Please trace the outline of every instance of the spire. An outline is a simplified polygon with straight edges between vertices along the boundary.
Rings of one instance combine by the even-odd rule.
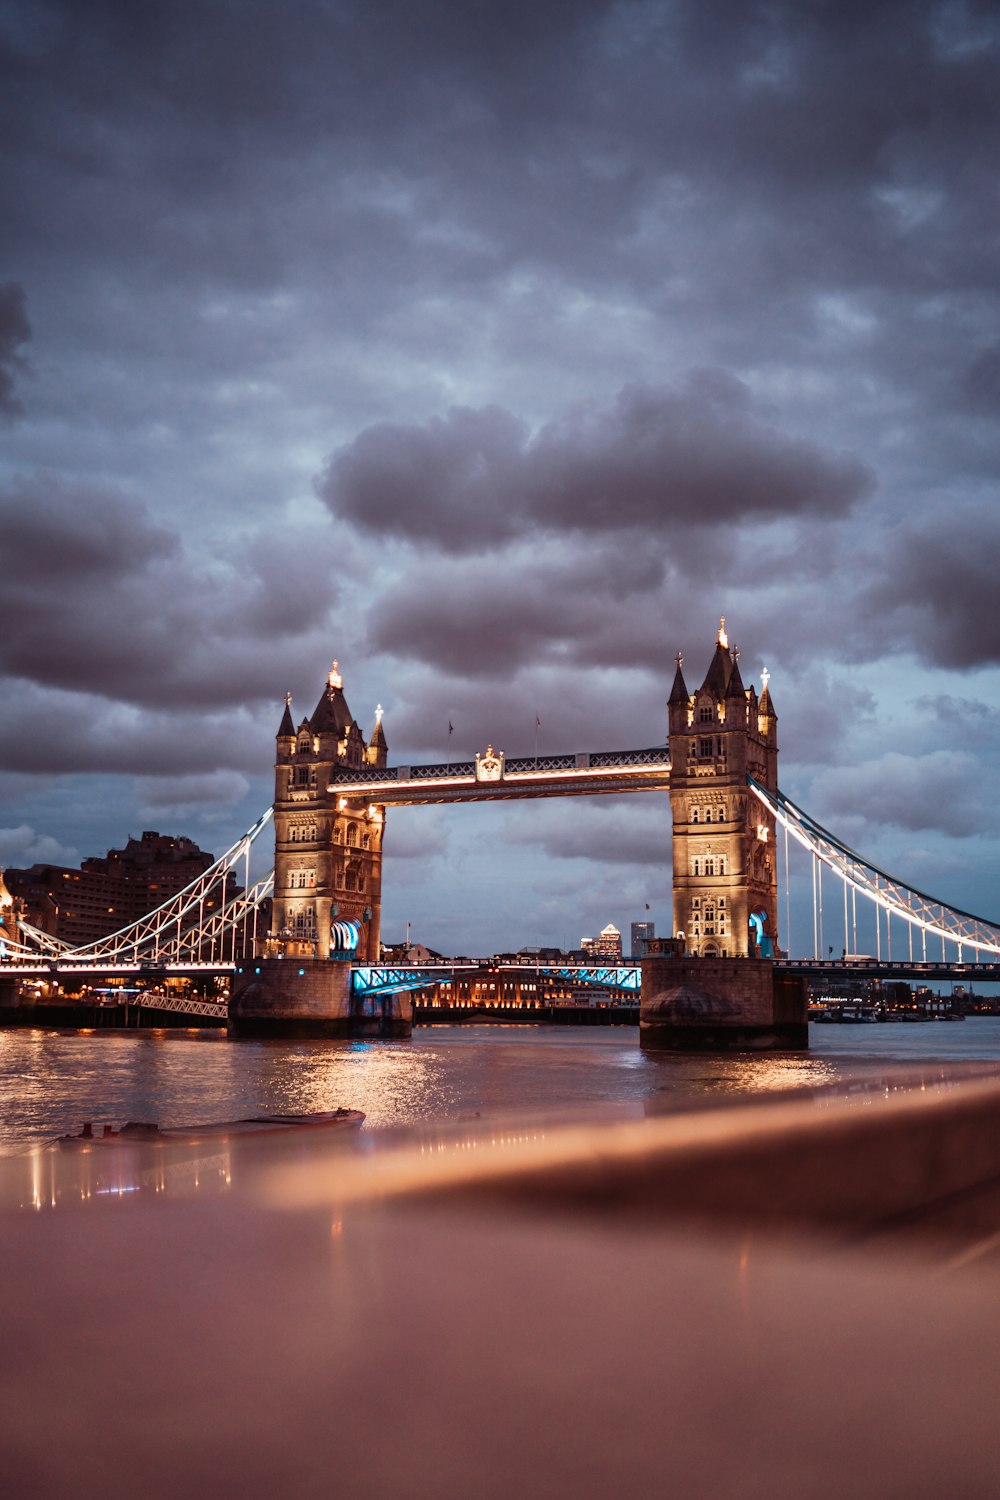
[[[286,691],[284,711],[277,735],[278,739],[285,736],[294,737],[295,731],[290,709],[291,709],[292,694]]]
[[[769,692],[770,673],[765,665],[761,673],[762,691],[758,711],[761,716],[766,715],[773,719],[778,718]]]
[[[378,749],[387,749],[387,744],[382,724],[382,720],[384,711],[381,704],[377,704],[375,711],[375,725],[369,740],[369,745]]]
[[[734,664],[730,653],[728,637],[725,627],[725,616],[720,618],[715,652],[701,690],[707,690],[718,701],[726,697]]]
[[[315,734],[330,732],[336,733],[340,737],[344,737],[352,724],[352,717],[343,694],[343,679],[339,671],[339,663],[335,659],[328,675],[326,685],[310,721],[311,730]]]
[[[682,703],[686,704],[690,697],[685,683],[682,670],[683,664],[683,657],[679,650],[676,656],[676,669],[672,689],[667,703],[671,705]]]
[[[726,693],[727,699],[745,699],[746,693],[739,668],[738,659],[734,659],[730,678]],[[739,655],[734,650],[734,658]]]

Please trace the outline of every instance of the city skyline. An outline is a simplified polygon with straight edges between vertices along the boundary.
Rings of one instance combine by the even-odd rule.
[[[675,4],[477,7],[405,6],[185,6],[131,20],[120,5],[14,4],[0,6],[3,89],[15,123],[2,177],[6,232],[0,259],[0,610],[0,864],[75,863],[154,826],[220,852],[270,803],[274,742],[286,690],[303,715],[337,656],[351,709],[367,735],[381,703],[391,763],[470,757],[490,744],[516,755],[662,744],[675,652],[700,681],[723,613],[748,683],[768,668],[779,725],[781,787],[848,842],[922,889],[996,919],[1000,635],[991,599],[1000,543],[1000,354],[993,177],[998,142],[1000,29],[991,6],[877,4],[865,9]],[[441,952],[557,941],[649,916],[670,930],[670,821],[665,797],[640,796],[550,804],[391,810],[385,841],[384,937],[398,941],[404,925]]]

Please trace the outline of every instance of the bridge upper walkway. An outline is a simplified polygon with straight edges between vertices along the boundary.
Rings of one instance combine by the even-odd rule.
[[[553,756],[506,758],[501,753],[479,756],[474,760],[391,767],[334,770],[329,790],[347,799],[364,799],[379,805],[405,805],[621,793],[669,789],[671,760],[666,746],[636,750],[573,753]]]

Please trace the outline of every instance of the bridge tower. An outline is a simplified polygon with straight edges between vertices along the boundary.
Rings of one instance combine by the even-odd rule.
[[[359,963],[377,963],[380,955],[380,920],[384,808],[339,797],[329,789],[334,765],[356,769],[386,766],[387,746],[379,707],[370,740],[366,741],[346,702],[336,660],[313,714],[294,727],[289,696],[276,738],[274,815],[275,857],[271,931],[265,952],[293,957],[325,959],[343,952]]]
[[[346,1038],[355,1035],[409,1036],[413,1022],[409,995],[388,996],[378,1018],[356,1016],[351,987],[351,964],[377,963],[380,956],[380,922],[384,807],[331,791],[332,771],[339,766],[361,773],[386,766],[387,746],[379,707],[370,738],[366,741],[344,698],[342,677],[335,661],[315,710],[296,727],[288,698],[276,738],[274,815],[275,857],[271,928],[260,953],[238,965],[229,1005],[229,1026],[236,1035]]]
[[[774,821],[746,786],[748,773],[770,790],[777,790],[777,718],[770,695],[766,670],[760,699],[753,685],[744,687],[736,651],[730,648],[724,618],[720,624],[713,657],[702,686],[690,694],[684,680],[680,654],[668,706],[671,771],[670,796],[673,825],[673,897],[674,929],[689,954],[707,958],[777,957],[778,907]]]

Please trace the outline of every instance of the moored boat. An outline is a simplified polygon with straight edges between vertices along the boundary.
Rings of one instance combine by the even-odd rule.
[[[263,1115],[231,1121],[188,1126],[161,1128],[157,1123],[130,1121],[118,1129],[106,1124],[100,1133],[95,1133],[91,1122],[86,1122],[78,1134],[66,1134],[58,1138],[58,1145],[68,1148],[144,1144],[196,1143],[204,1141],[299,1131],[324,1131],[332,1129],[356,1129],[362,1125],[366,1115],[362,1111],[339,1108],[335,1111],[300,1114]]]

